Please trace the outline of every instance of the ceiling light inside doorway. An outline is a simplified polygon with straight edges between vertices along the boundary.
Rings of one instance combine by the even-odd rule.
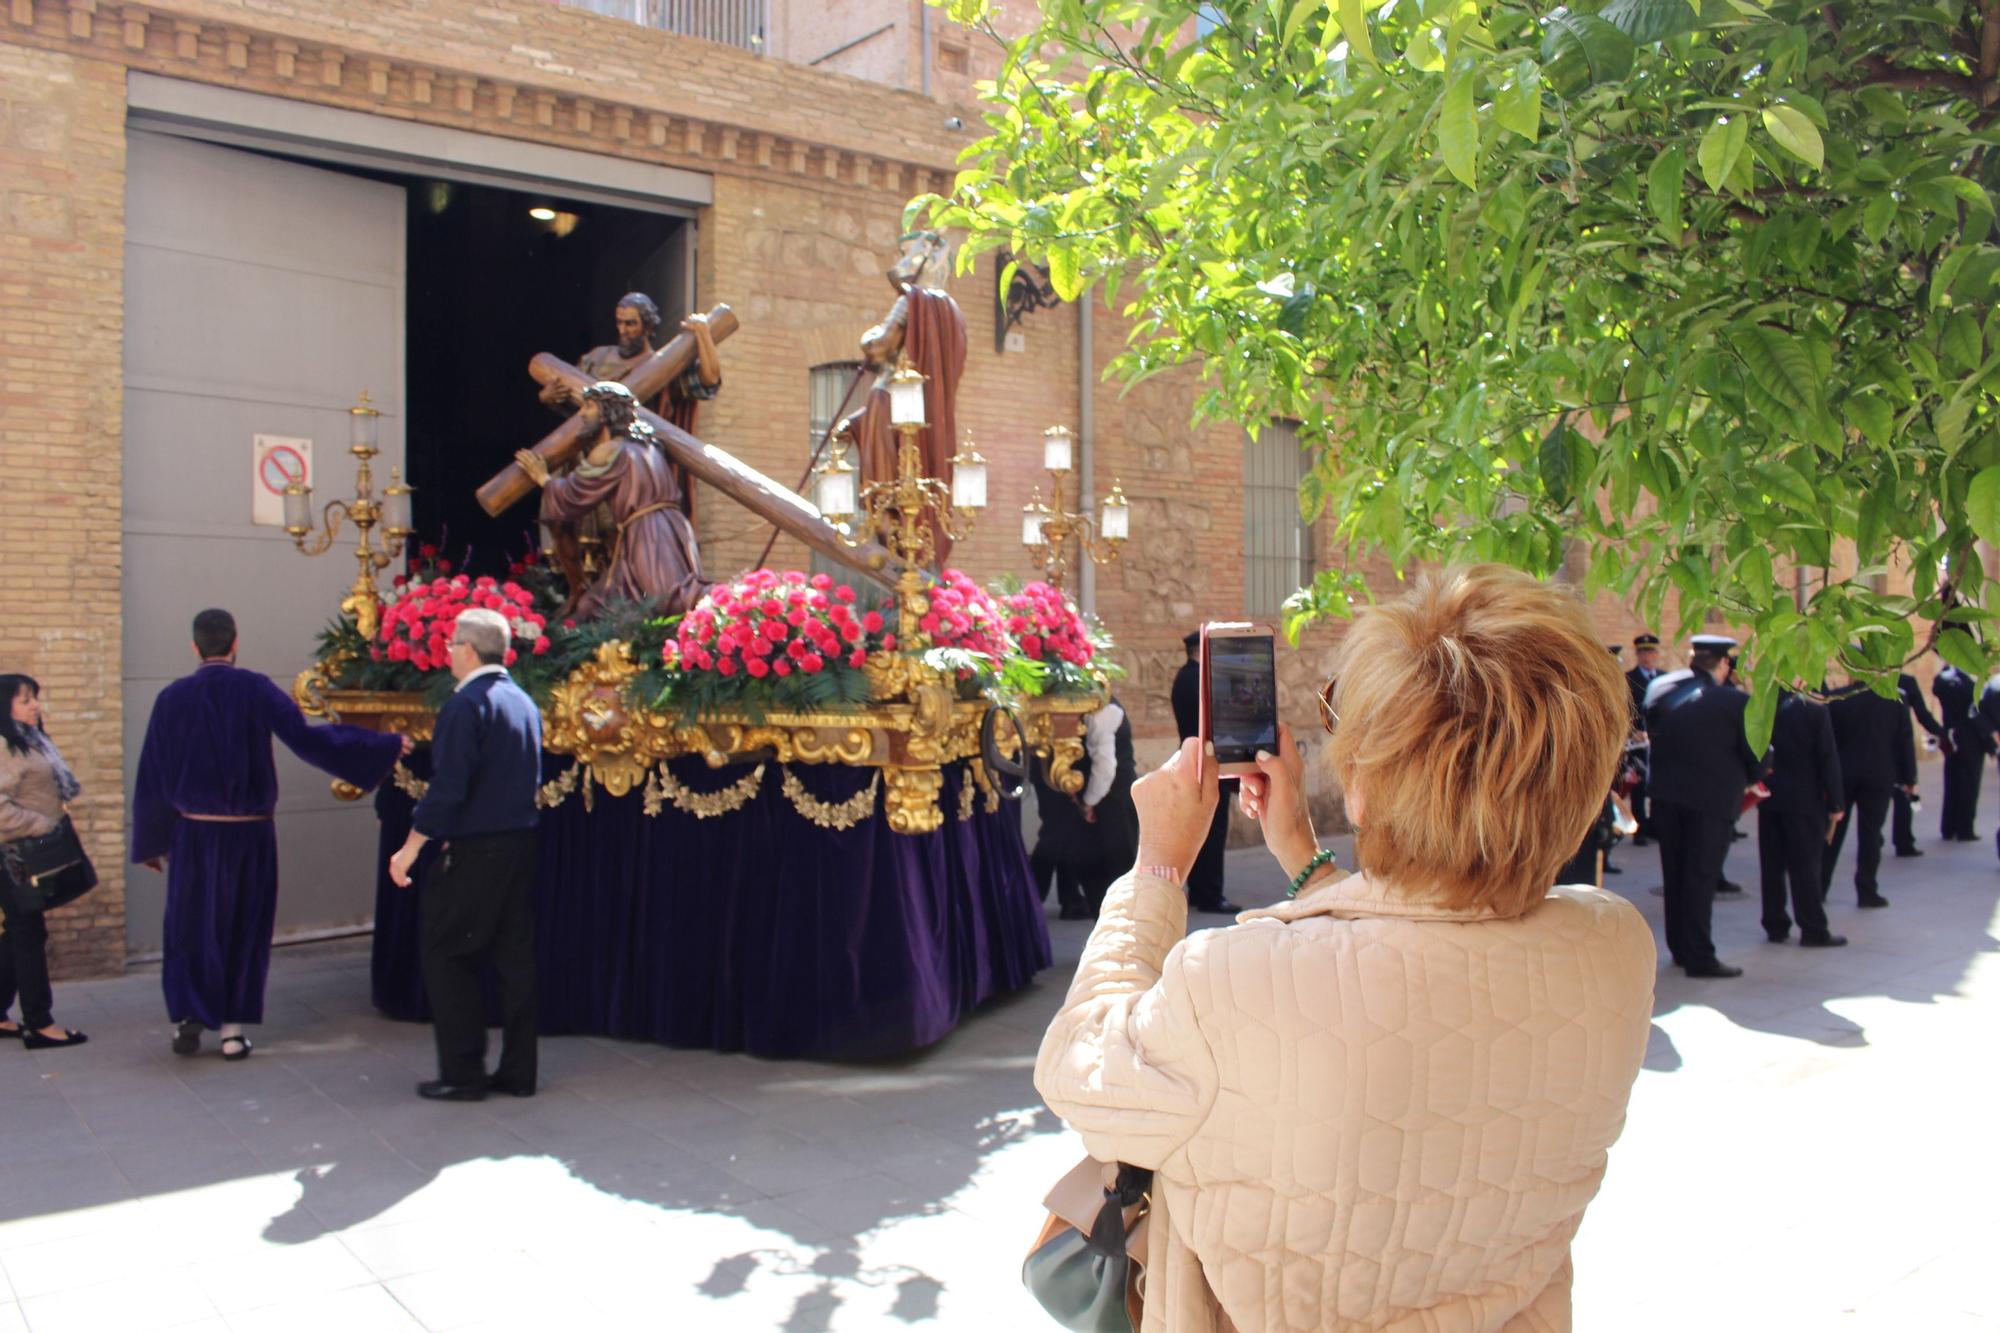
[[[556,210],[542,206],[538,206],[529,209],[529,216],[536,221],[545,222],[553,221],[557,216]]]

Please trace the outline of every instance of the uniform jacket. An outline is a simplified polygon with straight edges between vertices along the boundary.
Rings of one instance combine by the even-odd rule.
[[[1842,769],[1828,708],[1792,693],[1782,695],[1775,717],[1767,782],[1771,795],[1765,807],[1774,811],[1823,816],[1846,806]]]
[[[1848,792],[1911,785],[1917,780],[1913,730],[1908,710],[1899,699],[1886,699],[1865,685],[1853,684],[1831,693],[1827,704]]]
[[[1143,1333],[1308,1333],[1359,1329],[1419,1333],[1541,1333],[1570,1329],[1570,1241],[1598,1187],[1647,1043],[1655,970],[1653,933],[1630,903],[1593,889],[1559,887],[1530,914],[1512,919],[1410,899],[1356,874],[1184,940],[1186,899],[1173,882],[1134,871],[1111,888],[1066,1000],[1041,1044],[1035,1084],[1096,1157],[1155,1169],[1154,1217]]]
[[[1648,794],[1653,801],[1669,801],[1733,823],[1740,811],[1743,790],[1759,779],[1763,765],[1744,735],[1744,717],[1749,698],[1740,691],[1718,684],[1705,673],[1694,672],[1677,687],[1657,699],[1647,712],[1647,729],[1651,743]]]
[[[1983,726],[1975,709],[1976,682],[1957,667],[1947,665],[1933,679],[1932,692],[1938,703],[1941,722],[1955,747],[1989,754],[1993,747],[1988,729]]]
[[[1625,673],[1631,700],[1634,726],[1644,726],[1644,697],[1648,687],[1661,673],[1660,668],[1647,668],[1634,666]]]
[[[1946,731],[1925,705],[1921,688],[1918,681],[1908,673],[1900,673],[1898,679],[1898,694],[1911,711],[1918,725],[1931,736],[1943,739]]]

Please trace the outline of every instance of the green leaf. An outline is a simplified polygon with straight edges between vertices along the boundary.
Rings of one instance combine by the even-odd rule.
[[[1963,441],[1970,408],[1969,400],[1956,396],[1933,414],[1933,424],[1939,445],[1947,456],[1954,455]]]
[[[1437,124],[1439,145],[1447,167],[1462,184],[1472,188],[1477,188],[1477,176],[1479,137],[1473,99],[1476,65],[1468,56],[1454,62],[1446,82]]]
[[[1946,661],[1975,677],[1984,677],[1988,671],[1988,660],[1985,652],[1969,632],[1956,626],[1949,626],[1937,637],[1936,650]]]
[[[1621,31],[1636,43],[1645,44],[1659,41],[1680,33],[1694,31],[1699,25],[1699,20],[1692,6],[1685,0],[1613,0],[1599,12],[1599,17]]]
[[[1337,0],[1336,13],[1341,33],[1348,44],[1351,58],[1356,58],[1369,63],[1376,63],[1377,59],[1373,49],[1364,11],[1362,0]]]
[[[1281,37],[1281,43],[1288,47],[1292,45],[1305,20],[1324,6],[1326,0],[1294,0],[1283,27]]]
[[[1538,450],[1538,468],[1545,493],[1558,509],[1566,507],[1572,497],[1571,463],[1573,457],[1569,437],[1573,429],[1563,420],[1545,435]]]
[[[1899,204],[1893,194],[1885,191],[1871,199],[1863,210],[1862,219],[1863,233],[1871,243],[1880,243],[1894,221]]]
[[[1544,71],[1554,89],[1562,96],[1571,97],[1593,85],[1622,79],[1632,71],[1637,49],[1631,37],[1601,18],[1558,9],[1548,17],[1541,51]]]
[[[1711,191],[1720,193],[1732,174],[1747,142],[1747,116],[1739,113],[1718,117],[1704,134],[1699,146],[1697,156],[1703,177]]]
[[[2000,545],[2000,466],[1985,468],[1973,476],[1968,488],[1966,503],[1967,518],[1973,530],[1982,540],[1994,545]]]
[[[1820,379],[1805,348],[1788,333],[1765,324],[1740,326],[1732,332],[1730,341],[1746,367],[1765,391],[1796,412],[1804,413],[1816,409],[1820,394]]]
[[[1658,155],[1648,174],[1648,205],[1653,214],[1674,237],[1678,238],[1684,229],[1681,207],[1685,168],[1685,153],[1677,146]]]
[[[1764,127],[1776,143],[1787,152],[1817,170],[1824,166],[1824,147],[1819,130],[1803,112],[1794,107],[1781,105],[1765,108],[1762,113]]]
[[[1937,179],[1937,183],[1971,206],[1990,212],[1995,211],[1989,193],[1977,182],[1962,176],[1945,176]]]
[[[1886,450],[1891,444],[1893,425],[1893,412],[1887,401],[1875,393],[1866,392],[1850,396],[1843,405],[1845,419],[1871,443]]]
[[[1942,339],[1943,350],[1960,368],[1969,370],[1979,364],[1982,354],[1982,340],[1978,322],[1970,313],[1959,311],[1952,314],[1946,322]]]
[[[1757,673],[1745,715],[1745,736],[1752,750],[1761,756],[1769,745],[1774,726],[1779,682],[1776,673],[1766,671]]]
[[[1541,69],[1533,60],[1523,58],[1517,65],[1496,94],[1494,101],[1494,117],[1499,126],[1531,142],[1538,141],[1541,112]]]
[[[1083,289],[1077,252],[1070,245],[1050,248],[1047,255],[1050,284],[1057,296],[1066,302],[1075,300]]]

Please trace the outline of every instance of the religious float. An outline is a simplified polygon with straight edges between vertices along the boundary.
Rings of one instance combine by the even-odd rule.
[[[928,433],[956,374],[926,376],[879,326],[865,344],[882,372],[867,409],[839,422],[815,471],[816,506],[643,405],[690,375],[737,326],[726,306],[622,369],[632,406],[583,402],[596,377],[543,354],[530,368],[542,386],[568,386],[584,407],[479,492],[495,515],[547,480],[542,519],[574,514],[562,498],[613,497],[570,532],[552,522],[551,559],[530,554],[499,575],[474,577],[413,535],[407,486],[372,496],[373,421],[366,404],[356,410],[357,495],[315,516],[303,490],[288,496],[288,529],[309,554],[328,548],[343,520],[357,529],[358,578],[293,693],[308,715],[408,735],[420,746],[375,797],[383,866],[425,790],[434,713],[452,686],[443,645],[456,614],[472,605],[501,610],[515,626],[509,669],[542,707],[545,745],[537,924],[542,1028],[784,1057],[853,1058],[891,1054],[935,1042],[984,999],[1025,985],[1051,958],[1014,801],[1028,763],[1061,793],[1082,789],[1083,722],[1108,696],[1108,643],[1051,581],[985,588],[935,558],[985,504],[985,461],[968,448],[927,469]],[[618,466],[673,469],[741,503],[854,575],[756,569],[719,585],[695,581],[688,601],[600,596],[593,614],[576,614],[639,554],[633,519],[672,502],[549,481],[565,474],[616,479]],[[372,998],[391,1017],[425,1019],[415,895],[394,886],[378,874]],[[942,299],[906,277],[888,326]],[[1124,498],[1115,494],[1099,527],[1111,553],[1125,534]],[[378,577],[409,546],[408,568],[383,592]]]

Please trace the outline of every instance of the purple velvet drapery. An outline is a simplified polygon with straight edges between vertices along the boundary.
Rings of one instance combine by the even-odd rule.
[[[637,792],[617,799],[598,789],[588,812],[579,793],[542,816],[536,909],[541,1029],[549,1034],[584,1033],[776,1057],[865,1058],[907,1051],[935,1042],[990,996],[1021,987],[1052,960],[1044,915],[1032,883],[1015,803],[989,815],[980,800],[970,820],[957,818],[966,765],[948,767],[941,799],[947,822],[935,833],[913,837],[891,834],[881,808],[852,830],[821,829],[800,816],[782,790],[776,762],[768,765],[757,798],[733,813],[701,821],[670,806],[649,819]],[[373,968],[373,1002],[393,1018],[425,1019],[415,892],[400,890],[379,878]],[[841,802],[869,783],[872,769],[797,764],[790,769],[818,800]],[[723,789],[753,770],[751,764],[711,770],[697,758],[671,764],[680,782],[701,793]],[[411,802],[387,787],[377,798],[384,859],[404,838]],[[558,777],[570,760],[545,754],[545,778]]]

